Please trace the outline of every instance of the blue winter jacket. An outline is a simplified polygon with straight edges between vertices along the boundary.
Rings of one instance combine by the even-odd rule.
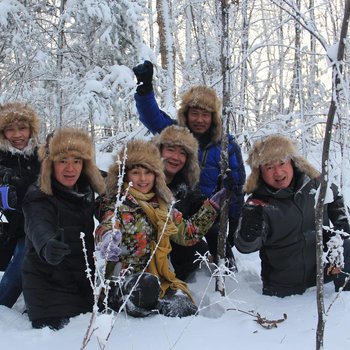
[[[221,171],[220,166],[220,143],[209,142],[205,147],[199,147],[198,159],[201,168],[201,172],[199,186],[204,195],[210,198],[219,188],[219,176]],[[135,93],[136,106],[140,117],[140,121],[154,134],[160,133],[163,129],[172,124],[176,124],[176,121],[172,119],[164,112],[160,109],[156,101],[153,90],[145,96]],[[232,175],[234,178],[234,188],[232,188],[233,195],[230,204],[230,210],[229,215],[231,219],[238,219],[243,203],[243,185],[245,181],[245,171],[240,148],[231,135],[228,135],[229,139],[229,166],[232,171]]]

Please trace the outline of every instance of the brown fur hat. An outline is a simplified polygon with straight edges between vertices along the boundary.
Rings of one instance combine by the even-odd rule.
[[[296,168],[305,173],[312,178],[317,178],[320,174],[309,162],[298,153],[297,148],[293,140],[288,137],[280,135],[272,135],[261,139],[256,142],[250,152],[247,163],[251,168],[251,173],[248,177],[244,186],[245,193],[251,193],[256,190],[261,180],[260,175],[260,166],[266,164],[271,161],[286,160],[292,160]]]
[[[126,175],[126,171],[138,165],[139,165],[155,173],[155,193],[167,203],[171,203],[173,199],[172,194],[165,181],[165,176],[163,172],[163,165],[158,148],[151,142],[143,140],[131,140],[120,151],[113,164],[109,167],[106,181],[107,191],[107,195],[111,197],[118,194],[118,177],[122,172],[125,165],[125,171],[124,178]]]
[[[11,102],[0,105],[0,146],[5,146],[6,140],[4,136],[4,131],[5,127],[11,124],[18,122],[24,122],[28,123],[31,131],[31,139],[33,140],[35,147],[38,143],[38,137],[40,130],[40,122],[34,110],[28,104],[20,102]]]
[[[192,186],[198,183],[200,174],[200,168],[198,162],[197,154],[198,150],[198,142],[191,133],[188,128],[175,125],[173,125],[164,129],[159,135],[155,136],[153,140],[154,142],[161,152],[161,148],[163,145],[172,146],[179,146],[183,148],[187,154],[187,159],[184,167],[182,171],[187,185]]]
[[[53,135],[48,139],[46,145],[41,147],[39,150],[39,154],[42,162],[41,165],[41,171],[39,179],[40,190],[49,195],[52,195],[51,179],[53,168],[53,162],[69,156],[75,157],[83,159],[83,168],[82,173],[86,175],[93,190],[101,195],[105,190],[105,184],[102,176],[94,161],[94,149],[92,141],[88,134],[84,130],[73,128],[63,128],[55,131]]]
[[[178,111],[178,121],[180,126],[187,126],[187,114],[190,107],[200,108],[212,113],[212,118],[211,133],[212,137],[211,140],[215,143],[221,142],[222,132],[221,109],[221,103],[214,89],[204,86],[194,86],[184,93],[182,98],[180,107]]]

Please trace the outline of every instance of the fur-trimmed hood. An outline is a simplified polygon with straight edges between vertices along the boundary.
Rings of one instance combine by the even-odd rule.
[[[125,174],[123,176],[122,182],[126,181],[125,180],[127,170],[135,166],[139,165],[155,173],[155,187],[154,192],[167,203],[171,203],[173,199],[172,193],[166,184],[163,169],[163,165],[158,148],[151,142],[143,140],[132,140],[126,144],[115,158],[113,164],[109,167],[106,180],[106,192],[109,197],[117,195],[121,183],[119,180],[119,175]]]
[[[250,152],[247,163],[251,168],[251,173],[248,177],[244,186],[244,191],[247,193],[252,193],[257,189],[261,181],[260,166],[266,164],[271,161],[286,160],[293,160],[294,166],[302,172],[307,174],[311,178],[316,178],[320,176],[320,173],[304,158],[300,155],[293,140],[285,136],[279,135],[270,135],[256,142]]]
[[[203,109],[212,113],[212,124],[210,128],[211,137],[211,141],[216,144],[221,141],[222,133],[221,108],[221,103],[215,91],[211,88],[204,86],[194,86],[184,93],[182,98],[180,107],[178,111],[178,121],[180,126],[187,126],[187,115],[189,107],[194,107],[198,108]]]
[[[5,151],[18,152],[24,153],[29,155],[33,153],[35,148],[38,146],[38,138],[40,130],[40,122],[35,112],[30,105],[20,102],[11,102],[0,105],[0,149]],[[6,139],[4,135],[4,131],[5,127],[11,124],[17,123],[19,122],[24,122],[28,123],[31,131],[30,139],[27,147],[23,150],[17,150],[12,147],[10,142]]]
[[[198,150],[198,142],[189,130],[188,128],[175,125],[171,125],[163,130],[161,133],[153,138],[153,141],[160,151],[161,153],[161,148],[163,145],[170,146],[179,146],[183,148],[187,154],[187,159],[185,164],[181,172],[185,180],[186,184],[192,187],[198,183],[200,175],[200,168],[198,162],[197,154]]]
[[[41,171],[39,179],[39,186],[41,191],[49,195],[53,195],[51,181],[53,166],[53,162],[68,156],[71,156],[83,159],[83,168],[82,173],[86,175],[93,190],[99,194],[105,193],[105,184],[102,176],[94,161],[94,149],[92,141],[88,134],[84,130],[73,128],[63,128],[55,131],[47,141],[45,146],[40,147],[39,152],[39,157],[42,162],[41,167]]]

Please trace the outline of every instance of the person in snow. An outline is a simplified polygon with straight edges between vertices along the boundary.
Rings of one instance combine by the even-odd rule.
[[[5,271],[0,284],[0,305],[4,305],[11,308],[15,303],[22,292],[22,286],[21,267],[23,259],[25,242],[24,223],[24,219],[22,209],[22,202],[25,194],[30,184],[36,181],[40,170],[40,165],[37,154],[38,140],[38,136],[40,129],[39,120],[34,110],[27,104],[20,102],[10,102],[0,106],[0,168],[1,204],[0,213],[6,217],[7,223],[1,223],[0,248],[0,270]]]
[[[316,243],[315,220],[315,196],[320,183],[319,178],[320,174],[309,162],[299,155],[296,146],[289,137],[278,135],[271,135],[256,142],[250,152],[247,162],[252,169],[244,187],[245,191],[249,195],[243,207],[239,226],[235,235],[235,244],[238,250],[243,253],[249,253],[260,250],[261,266],[261,275],[263,286],[263,294],[281,297],[304,293],[307,288],[316,284]],[[350,232],[346,213],[347,209],[335,185],[330,188],[334,200],[324,205],[324,226],[333,226],[333,230]],[[325,271],[325,281],[334,280],[336,292],[344,284],[345,276],[340,270],[340,266],[328,266]],[[350,272],[350,240],[345,238],[343,242],[344,254],[344,262],[343,271]],[[334,235],[328,230],[324,230],[324,241],[329,243]],[[346,284],[344,290],[350,290],[350,285]]]
[[[23,203],[23,210],[25,218],[26,247],[22,270],[24,298],[29,318],[34,328],[42,328],[46,326],[56,330],[60,329],[69,322],[69,318],[84,313],[92,311],[93,301],[93,290],[87,275],[93,276],[94,270],[93,254],[94,250],[94,223],[93,214],[95,206],[94,192],[101,194],[105,191],[105,183],[99,171],[94,162],[94,150],[92,142],[88,134],[83,130],[71,128],[63,128],[55,131],[46,144],[39,151],[42,162],[38,185],[32,185],[28,190]],[[86,254],[82,251],[86,247]]]
[[[164,165],[164,171],[166,184],[170,189],[176,201],[174,207],[181,212],[186,220],[196,213],[201,207],[206,198],[202,193],[198,186],[200,171],[197,157],[198,147],[198,142],[187,128],[175,125],[172,125],[165,128],[159,135],[155,136],[152,140],[159,149]],[[203,238],[199,242],[191,246],[183,246],[171,241],[172,249],[170,253],[170,259],[177,277],[185,281],[189,276],[199,265],[197,252],[203,255],[208,251],[208,246]]]
[[[200,175],[199,186],[203,194],[208,198],[221,189],[220,162],[222,132],[221,109],[221,103],[214,90],[205,86],[194,86],[183,95],[177,115],[178,124],[188,128],[197,140],[199,144],[198,159],[201,171]],[[160,133],[166,127],[177,122],[172,119],[159,108],[155,98],[152,82],[153,76],[153,66],[151,62],[147,61],[133,68],[138,84],[135,96],[136,106],[142,123],[154,134]],[[229,158],[228,156],[229,170],[225,176],[231,180],[231,195],[229,214],[229,223],[230,231],[228,238],[226,256],[228,260],[228,266],[235,267],[234,259],[231,247],[233,243],[233,232],[235,231],[243,202],[243,194],[242,187],[245,181],[245,171],[240,148],[231,135],[227,135],[229,142],[228,148]],[[219,229],[219,222],[216,222],[206,235],[209,250],[216,263],[217,260],[217,240]]]
[[[106,279],[111,281],[115,287],[106,292],[109,307],[118,312],[124,303],[127,314],[136,317],[142,317],[156,312],[168,316],[176,316],[183,317],[195,314],[198,310],[185,282],[181,281],[170,269],[168,263],[168,256],[171,251],[170,239],[178,244],[188,246],[196,244],[204,235],[217,217],[217,210],[219,198],[215,197],[203,203],[202,207],[189,219],[185,220],[180,212],[171,206],[173,199],[172,193],[166,185],[162,162],[159,151],[153,143],[142,140],[134,140],[128,142],[118,155],[115,162],[110,166],[106,180],[106,196],[99,197],[99,223],[95,232],[97,247],[103,259],[107,260]]]

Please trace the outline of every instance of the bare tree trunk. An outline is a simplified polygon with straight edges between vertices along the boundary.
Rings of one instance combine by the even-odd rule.
[[[299,78],[301,67],[300,59],[301,37],[301,27],[300,23],[297,19],[295,22],[295,47],[294,62],[293,77],[293,81],[290,94],[289,102],[289,106],[287,114],[292,113],[295,107],[296,99],[299,94],[299,86],[300,78]],[[296,0],[296,5],[300,11],[300,0]]]
[[[168,80],[166,83],[166,89],[164,97],[165,101],[164,105],[168,104],[175,99],[175,53],[173,37],[172,33],[171,14],[171,0],[157,0],[156,6],[157,8],[157,21],[159,29],[160,45],[161,64],[162,68],[167,71],[166,76]]]
[[[154,50],[155,47],[154,42],[154,38],[153,13],[153,4],[152,6],[153,1],[152,0],[148,0],[148,4],[149,12],[148,19],[149,37],[150,44],[149,45],[152,50]]]
[[[63,16],[64,10],[65,12],[66,4],[67,0],[61,0],[60,7],[60,19],[58,27],[58,44],[56,61],[57,69],[59,76],[57,80],[57,92],[58,114],[56,120],[56,127],[61,127],[63,122],[63,93],[60,82],[61,80],[63,69],[63,50],[65,43],[64,36],[64,32],[65,20]]]
[[[323,345],[325,322],[324,293],[324,278],[323,274],[324,268],[323,259],[323,212],[328,182],[329,150],[330,146],[331,136],[334,118],[337,111],[339,92],[341,88],[339,83],[342,72],[342,67],[341,62],[344,56],[345,42],[348,30],[348,23],[350,15],[350,0],[347,0],[345,7],[336,61],[331,57],[329,57],[333,65],[332,75],[333,85],[333,90],[331,103],[329,108],[325,133],[322,157],[322,173],[319,194],[316,206],[316,211],[315,216],[317,236],[317,243],[316,247],[317,253],[317,295],[318,321],[316,337],[316,349],[323,349]]]
[[[228,131],[230,108],[230,82],[229,59],[230,59],[229,50],[228,25],[229,21],[229,0],[220,0],[219,2],[221,17],[221,70],[223,81],[222,89],[223,93],[223,130],[221,144],[221,175],[223,176],[228,168]],[[217,263],[219,267],[224,266],[226,257],[226,239],[228,227],[229,199],[229,194],[227,193],[222,203],[220,214],[220,225],[218,238],[217,257]],[[219,291],[223,297],[225,294],[225,288],[224,277],[222,273],[219,273],[216,282],[216,291]]]

